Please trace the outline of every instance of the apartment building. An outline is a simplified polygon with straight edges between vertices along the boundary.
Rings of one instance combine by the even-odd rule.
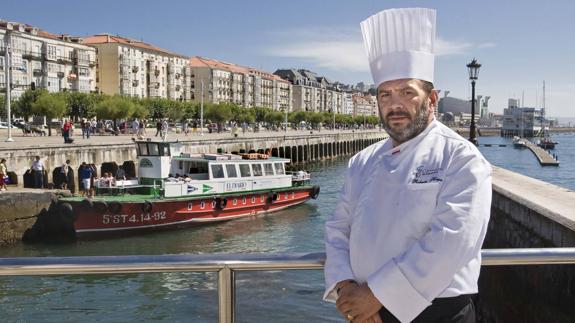
[[[298,111],[329,112],[344,113],[343,105],[344,101],[343,93],[340,89],[338,84],[330,81],[326,78],[308,70],[302,69],[279,69],[274,72],[274,74],[291,83],[293,88],[293,107],[294,111]]]
[[[30,25],[0,20],[0,67],[0,89],[5,89],[5,56],[10,51],[12,71],[11,81],[12,87],[12,97],[17,98],[28,89],[33,81],[37,88],[44,88],[51,92],[70,91],[76,91],[86,93],[96,90],[96,49],[82,44],[82,38],[53,34]]]
[[[139,40],[135,40],[119,36],[115,36],[108,34],[98,34],[84,39],[82,43],[97,48],[97,82],[98,90],[107,94],[116,94],[144,98],[166,98],[174,100],[191,100],[190,82],[191,70],[188,65],[188,57],[170,52]]]
[[[361,93],[354,93],[352,96],[353,104],[354,108],[353,113],[354,116],[377,116],[378,114],[377,102],[376,97],[369,94]]]
[[[292,88],[290,83],[273,74],[255,69],[204,57],[195,56],[190,59],[192,100],[199,102],[203,94],[204,102],[219,103],[233,103],[247,108],[256,107],[266,107],[283,111],[292,111]]]

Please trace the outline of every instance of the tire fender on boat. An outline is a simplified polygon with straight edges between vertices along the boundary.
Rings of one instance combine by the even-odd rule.
[[[271,204],[278,199],[278,194],[274,192],[269,192],[266,200],[267,204]]]
[[[318,196],[320,192],[320,187],[318,185],[314,185],[311,191],[311,195],[310,193],[311,198],[316,199],[317,199]]]
[[[59,205],[59,212],[61,216],[65,221],[69,223],[73,223],[75,219],[75,218],[72,205],[69,203],[63,203]]]
[[[149,201],[145,201],[142,205],[141,207],[143,212],[147,213],[151,213],[153,208],[153,204]]]
[[[119,214],[122,210],[122,205],[120,202],[116,201],[113,201],[108,204],[108,209],[111,213],[115,214]]]
[[[103,201],[94,201],[93,204],[94,209],[99,212],[102,213],[108,211],[108,206],[107,202]]]
[[[218,210],[223,210],[227,205],[227,199],[225,198],[217,197],[214,199],[215,203],[215,208]]]
[[[81,205],[85,208],[89,208],[89,209],[93,208],[93,201],[91,200],[92,199],[86,198],[81,201]]]

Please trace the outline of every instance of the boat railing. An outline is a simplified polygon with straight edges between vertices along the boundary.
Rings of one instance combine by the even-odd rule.
[[[218,289],[219,323],[230,323],[235,322],[235,273],[243,271],[258,271],[299,270],[322,269],[325,262],[325,253],[293,253],[291,254],[220,254],[186,255],[128,256],[51,257],[36,257],[0,258],[0,276],[78,275],[97,274],[119,274],[173,272],[218,272]],[[488,249],[482,250],[482,266],[497,266],[569,264],[575,264],[575,248],[533,248],[529,249]]]

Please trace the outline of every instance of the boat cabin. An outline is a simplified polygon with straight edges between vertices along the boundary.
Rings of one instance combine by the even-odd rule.
[[[229,154],[192,154],[184,153],[181,143],[167,142],[139,141],[137,145],[139,164],[139,175],[141,184],[162,185],[165,197],[173,197],[194,195],[228,193],[242,191],[248,191],[292,187],[292,175],[286,173],[286,164],[290,162],[289,159],[270,157],[266,159],[243,159],[241,155]]]

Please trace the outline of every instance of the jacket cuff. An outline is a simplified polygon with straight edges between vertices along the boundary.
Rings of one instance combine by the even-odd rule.
[[[386,309],[390,311],[400,322],[410,322],[418,316],[427,307],[432,304],[417,291],[403,274],[395,262],[391,260],[378,271],[371,275],[367,280],[368,286],[374,295]]]

